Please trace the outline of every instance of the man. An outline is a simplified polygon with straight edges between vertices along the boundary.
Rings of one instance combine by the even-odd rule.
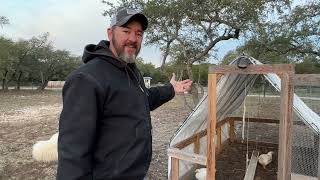
[[[57,180],[73,180],[77,179],[94,180],[104,180],[109,179],[120,180],[143,179],[147,173],[151,159],[152,145],[150,110],[153,110],[174,97],[175,93],[183,92],[189,89],[192,83],[190,80],[176,81],[172,78],[169,85],[147,89],[143,84],[143,80],[134,62],[139,52],[144,32],[149,24],[147,18],[142,14],[130,9],[123,8],[118,11],[112,20],[111,26],[107,31],[110,42],[102,41],[97,45],[87,45],[84,51],[83,60],[85,64],[69,75],[63,89],[63,109],[60,117],[59,126],[58,151],[58,161]]]

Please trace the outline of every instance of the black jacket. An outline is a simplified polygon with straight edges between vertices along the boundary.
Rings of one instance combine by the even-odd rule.
[[[109,42],[105,41],[101,41],[98,45],[87,45],[82,60],[86,63],[69,75],[63,89],[63,109],[60,116],[59,127],[58,150],[58,162],[57,179],[60,180],[105,180],[109,179],[120,180],[143,179],[148,170],[151,159],[152,147],[152,143],[150,110],[153,110],[174,97],[174,90],[172,85],[147,89],[144,85],[143,80],[135,64],[127,64],[113,57],[112,53],[109,49]]]

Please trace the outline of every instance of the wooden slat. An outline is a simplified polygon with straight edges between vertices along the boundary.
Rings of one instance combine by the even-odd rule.
[[[231,119],[228,117],[226,117],[226,118],[218,122],[217,121],[216,128],[223,126],[226,122],[227,124]]]
[[[176,148],[169,148],[168,151],[168,155],[169,157],[173,157],[178,159],[186,161],[203,165],[206,165],[206,156],[201,155],[192,153],[185,152]]]
[[[279,120],[274,119],[258,118],[245,118],[249,120],[249,122],[253,122],[264,123],[272,123],[279,124]],[[230,117],[229,116],[230,120],[237,121],[242,121],[242,117]]]
[[[217,82],[222,78],[223,74],[218,74],[217,77]]]
[[[173,147],[181,149],[195,142],[197,138],[201,139],[203,137],[207,135],[207,129],[201,131],[200,132],[193,135],[179,142],[174,145],[173,146]],[[216,126],[217,128],[222,126],[230,120],[230,118],[228,117],[218,122]]]
[[[217,130],[217,146],[216,146],[218,153],[221,149],[221,142],[222,144],[221,140],[222,142],[221,131],[221,127],[218,127]]]
[[[200,141],[200,137],[199,133],[198,133],[195,140],[194,145],[194,153],[196,154],[200,154],[200,145],[201,147]],[[200,166],[201,165],[197,164],[193,166],[196,168],[197,170]]]
[[[195,142],[196,138],[199,136],[200,139],[205,136],[206,136],[207,132],[207,129],[204,130],[187,138],[186,139],[181,141],[174,145],[173,146],[173,147],[181,149]],[[232,131],[231,132],[231,128],[234,129],[234,122],[232,121],[242,121],[242,117],[228,117],[224,119],[218,122],[217,122],[216,126],[217,128],[223,126],[224,124],[229,122],[230,124],[229,136],[231,140],[235,138],[234,130]],[[271,119],[252,118],[249,118],[249,121],[252,122],[270,123],[274,123],[279,124],[279,120]]]
[[[201,139],[203,137],[207,134],[207,129],[206,129],[202,131],[189,137],[190,138],[186,138],[186,139],[181,141],[174,145],[172,146],[179,149],[181,149],[189,145],[190,144],[194,143],[198,136]]]
[[[179,180],[179,159],[172,157],[171,160],[171,164],[172,162],[171,167],[171,180]]]
[[[198,133],[195,139],[194,146],[194,152],[195,154],[199,154],[200,152],[200,137]]]
[[[243,69],[238,68],[236,65],[213,65],[209,67],[209,74],[216,73],[225,74],[229,73],[238,74],[261,74],[274,73],[279,74],[291,72],[294,72],[294,66],[293,66],[290,64],[272,64],[274,65],[267,64],[264,64],[260,65],[249,65],[247,68]]]
[[[249,119],[250,122],[266,123],[270,123],[279,124],[280,122],[280,121],[276,119],[260,118],[247,118],[245,119]],[[242,121],[242,117],[227,117],[229,118],[224,119],[229,121],[229,124],[232,120],[235,121]],[[293,121],[293,125],[298,125],[305,126],[305,123],[302,121]],[[218,128],[218,123],[217,126]]]
[[[255,149],[252,153],[252,154],[248,168],[247,167],[246,173],[244,179],[245,180],[253,180],[254,178],[257,165],[258,159],[258,155],[259,155],[258,151],[255,151]]]
[[[274,143],[259,142],[253,141],[248,141],[249,146],[250,145],[255,146],[255,145],[260,146],[273,147],[277,148],[275,147],[278,147],[278,144]],[[246,144],[247,142],[246,140],[244,143],[243,142],[243,140],[241,139],[234,139],[233,143],[239,144]]]
[[[280,180],[291,180],[291,160],[292,138],[292,126],[293,114],[292,110],[293,102],[293,74],[289,73],[286,73],[281,75],[281,91],[280,112],[280,116],[279,137],[279,141],[278,164],[278,174],[277,179]]]
[[[230,142],[233,142],[235,138],[235,131],[234,120],[230,120],[229,123],[230,123],[229,132],[229,136]]]
[[[208,140],[207,147],[207,180],[215,180],[215,146],[214,137],[216,130],[216,92],[217,74],[209,74],[208,77],[208,102],[209,100],[208,107],[208,116],[207,137],[207,142]]]

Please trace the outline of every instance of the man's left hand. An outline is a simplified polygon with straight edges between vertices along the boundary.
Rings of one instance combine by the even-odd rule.
[[[173,73],[170,82],[173,86],[175,92],[178,93],[183,93],[189,91],[191,89],[192,81],[189,79],[188,79],[181,81],[176,81],[175,78],[175,73]]]

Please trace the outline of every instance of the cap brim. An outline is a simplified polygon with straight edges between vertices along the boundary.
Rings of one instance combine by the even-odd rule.
[[[141,23],[143,31],[144,30],[146,30],[148,26],[148,21],[146,17],[142,14],[140,13],[136,13],[138,14],[134,14],[126,17],[122,19],[122,20],[115,24],[115,25],[120,26],[122,26],[132,21],[137,21]]]

